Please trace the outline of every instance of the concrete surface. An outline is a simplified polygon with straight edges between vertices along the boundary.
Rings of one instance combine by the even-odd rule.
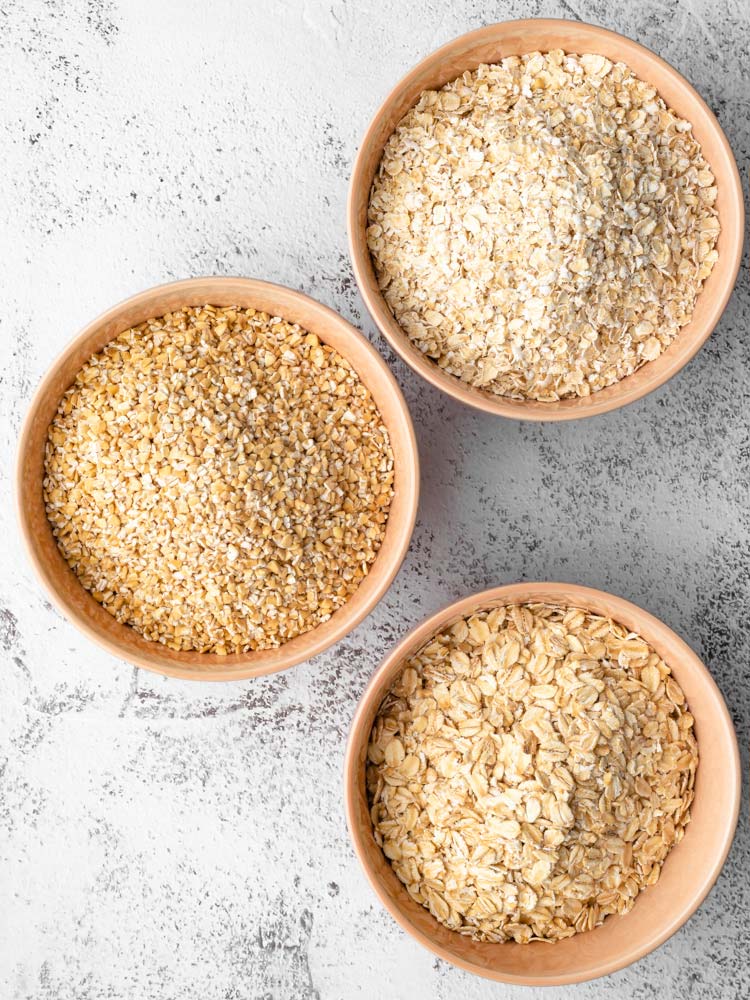
[[[0,48],[3,67],[1,205],[5,272],[0,291],[0,538],[0,997],[10,1000],[249,1000],[253,998],[414,1000],[491,998],[720,1000],[750,996],[750,837],[746,804],[731,858],[708,901],[686,927],[647,960],[602,982],[544,992],[493,985],[436,961],[400,931],[367,887],[350,850],[342,812],[340,776],[346,731],[359,694],[384,651],[410,626],[451,599],[489,585],[521,578],[565,578],[619,592],[664,618],[705,658],[729,702],[744,752],[750,735],[748,592],[750,588],[750,338],[750,285],[746,271],[711,342],[679,377],[645,401],[591,422],[541,426],[504,422],[451,404],[389,356],[414,413],[423,462],[423,499],[413,545],[399,578],[373,615],[333,651],[277,677],[231,685],[195,686],[141,673],[99,652],[50,608],[21,553],[11,507],[11,469],[19,423],[31,392],[52,358],[80,326],[115,301],[154,283],[199,274],[243,274],[271,278],[311,293],[352,320],[388,354],[360,302],[347,258],[344,211],[348,172],[359,137],[389,86],[417,60],[451,37],[494,20],[529,15],[578,17],[610,26],[649,44],[693,81],[725,126],[745,179],[750,151],[750,9],[742,0],[513,2],[318,0],[254,3],[239,0],[4,0],[0,5]]]

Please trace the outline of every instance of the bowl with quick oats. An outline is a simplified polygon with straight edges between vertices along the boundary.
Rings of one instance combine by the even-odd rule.
[[[515,984],[548,985],[578,982],[616,971],[658,947],[695,912],[719,874],[733,838],[739,810],[740,776],[736,737],[724,701],[708,670],[687,645],[661,621],[619,597],[572,584],[524,583],[500,587],[464,599],[431,616],[396,645],[375,672],[359,704],[350,732],[344,775],[347,820],[355,851],[377,896],[402,927],[441,958],[480,975]]]
[[[18,516],[32,562],[57,607],[79,628],[114,654],[149,669],[190,679],[231,680],[275,672],[312,657],[344,636],[370,612],[392,581],[408,548],[418,500],[418,458],[411,420],[400,390],[383,360],[358,331],[331,310],[300,293],[267,282],[241,278],[197,278],[160,286],[130,298],[90,323],[54,363],[32,401],[20,439],[17,472]]]
[[[362,140],[351,179],[348,206],[349,247],[359,289],[378,327],[401,357],[428,381],[463,402],[503,416],[537,420],[572,419],[604,412],[640,398],[666,381],[690,360],[713,330],[732,292],[741,257],[744,219],[741,186],[734,158],[716,118],[695,90],[669,65],[639,44],[604,29],[582,23],[541,19],[495,24],[455,39],[423,60],[389,93]]]

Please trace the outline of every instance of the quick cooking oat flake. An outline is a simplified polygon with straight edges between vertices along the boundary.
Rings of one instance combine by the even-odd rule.
[[[511,58],[467,72],[438,91],[426,91],[389,138],[370,193],[367,239],[381,290],[398,323],[417,346],[447,372],[495,394],[545,401],[587,395],[615,382],[659,356],[691,319],[697,295],[716,261],[719,230],[715,180],[688,123],[667,108],[652,86],[637,78],[628,67],[595,54],[573,55],[558,51]]]

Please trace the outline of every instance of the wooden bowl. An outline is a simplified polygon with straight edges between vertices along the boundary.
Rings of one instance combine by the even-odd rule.
[[[600,591],[565,583],[521,583],[495,588],[459,601],[427,619],[398,643],[377,669],[361,699],[351,727],[346,754],[344,779],[347,820],[355,851],[376,894],[400,926],[439,957],[469,971],[498,981],[533,986],[570,984],[609,974],[643,957],[668,939],[696,910],[713,885],[726,859],[737,823],[740,797],[740,764],[734,727],[720,692],[706,667],[683,641],[663,623],[631,603]],[[531,601],[576,606],[609,616],[643,636],[666,661],[683,690],[694,718],[700,756],[691,818],[682,841],[668,854],[658,883],[641,893],[628,915],[607,917],[600,927],[556,943],[500,944],[474,942],[438,923],[432,915],[411,898],[374,840],[365,789],[365,764],[368,739],[378,708],[406,659],[433,635],[467,614],[490,606]]]
[[[377,326],[403,360],[430,383],[464,403],[501,416],[530,420],[568,420],[606,412],[637,400],[666,382],[691,359],[714,329],[730,297],[740,265],[744,231],[744,209],[740,179],[730,146],[713,113],[691,85],[662,59],[634,41],[600,27],[565,20],[533,19],[492,24],[453,40],[424,59],[396,85],[380,107],[363,138],[351,177],[347,210],[350,253],[359,290]],[[509,56],[558,48],[578,54],[593,53],[626,63],[636,75],[654,86],[667,105],[690,123],[716,178],[721,232],[718,242],[719,257],[698,298],[693,317],[662,355],[617,383],[585,397],[549,402],[510,399],[476,388],[441,369],[412,343],[392,314],[379,289],[365,235],[370,190],[386,142],[403,116],[414,106],[423,90],[438,88],[479,64],[496,62]]]
[[[272,673],[313,657],[346,635],[373,609],[392,582],[407,551],[415,521],[419,488],[418,452],[411,419],[401,391],[383,359],[357,330],[327,307],[298,292],[267,282],[243,278],[207,277],[175,282],[149,289],[108,310],[83,329],[51,367],[34,396],[20,438],[17,467],[16,498],[21,531],[34,567],[56,607],[90,638],[116,656],[148,669],[180,678],[211,681],[240,679]],[[365,579],[348,602],[326,622],[274,649],[227,655],[173,651],[160,643],[145,639],[130,627],[117,622],[80,584],[59,551],[45,513],[42,488],[45,442],[49,425],[61,399],[84,363],[119,333],[146,320],[186,306],[206,305],[252,307],[300,324],[348,359],[372,394],[390,434],[395,466],[394,495],[383,543]]]

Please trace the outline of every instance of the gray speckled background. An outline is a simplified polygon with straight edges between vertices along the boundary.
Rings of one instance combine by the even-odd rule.
[[[377,1000],[479,1000],[543,995],[479,980],[437,961],[403,934],[374,900],[349,847],[342,810],[340,777],[347,725],[366,680],[389,645],[426,614],[470,591],[521,578],[563,578],[613,590],[666,619],[704,657],[728,700],[744,751],[750,736],[748,597],[750,589],[750,383],[750,285],[745,268],[729,308],[706,348],[669,386],[625,410],[578,424],[528,426],[484,416],[447,401],[388,355],[354,288],[343,227],[347,177],[357,141],[386,90],[417,60],[451,37],[493,20],[532,15],[579,17],[617,29],[651,46],[691,79],[720,117],[746,179],[750,149],[750,11],[745,0],[484,2],[164,0],[5,0],[0,5],[3,263],[0,350],[0,997],[16,1000],[209,1000],[373,998]],[[50,608],[21,554],[11,507],[11,471],[18,427],[31,391],[54,356],[82,324],[115,301],[160,281],[204,273],[256,275],[299,287],[342,312],[365,332],[391,360],[414,414],[423,463],[422,502],[411,551],[391,591],[372,616],[334,650],[273,679],[198,687],[138,672],[98,651]],[[669,943],[636,966],[595,984],[544,991],[545,1000],[745,998],[750,994],[750,836],[746,806],[725,872],[703,908]]]

